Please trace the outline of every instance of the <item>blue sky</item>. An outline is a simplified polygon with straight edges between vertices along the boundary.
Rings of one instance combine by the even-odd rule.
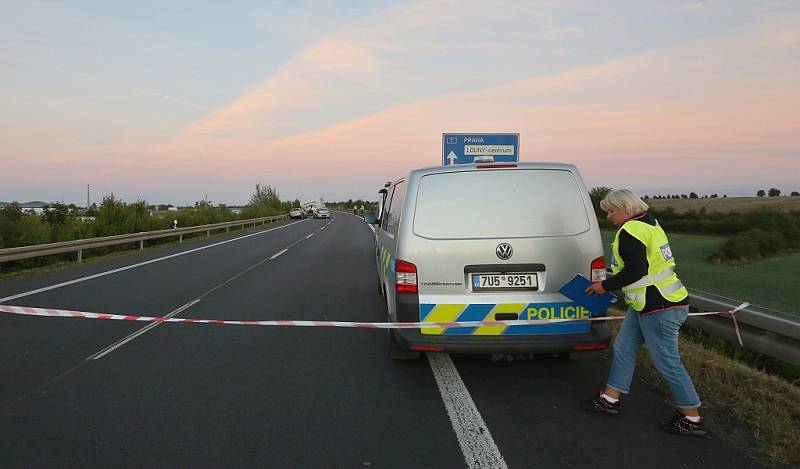
[[[376,186],[411,169],[440,162],[442,132],[520,132],[522,161],[562,161],[577,164],[589,186],[633,187],[649,193],[656,189],[748,194],[758,187],[800,190],[795,175],[800,168],[800,6],[794,1],[709,1],[617,1],[234,2],[230,5],[208,2],[4,2],[0,9],[0,155],[4,176],[0,200],[47,200],[84,201],[86,183],[92,184],[97,197],[113,192],[124,199],[185,204],[204,198],[229,204],[244,203],[257,182],[276,186],[284,199],[323,197],[330,200],[373,196]]]

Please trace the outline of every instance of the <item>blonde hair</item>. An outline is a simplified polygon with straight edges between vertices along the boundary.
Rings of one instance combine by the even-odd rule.
[[[600,208],[607,212],[612,207],[620,210],[630,216],[638,215],[647,211],[649,207],[637,194],[630,190],[626,189],[619,189],[611,192],[606,195],[600,203]]]

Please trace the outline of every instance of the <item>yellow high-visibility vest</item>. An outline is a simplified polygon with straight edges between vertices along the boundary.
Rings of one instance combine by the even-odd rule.
[[[616,234],[612,246],[611,270],[615,275],[624,268],[624,262],[619,253],[619,234],[624,230],[645,245],[648,268],[647,274],[637,281],[622,288],[626,303],[637,312],[641,312],[644,308],[646,302],[645,293],[648,286],[654,285],[665,299],[672,302],[678,302],[688,297],[688,292],[676,275],[674,271],[676,265],[666,234],[656,221],[656,226],[636,220],[629,220],[622,225]]]

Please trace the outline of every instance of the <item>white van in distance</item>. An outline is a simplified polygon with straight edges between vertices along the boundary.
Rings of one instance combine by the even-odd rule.
[[[480,163],[417,169],[380,189],[379,214],[366,219],[375,225],[375,244],[379,284],[386,301],[388,320],[394,322],[444,322],[537,319],[579,319],[603,315],[606,311],[588,311],[557,291],[578,274],[593,280],[605,279],[605,263],[600,232],[587,190],[575,166],[555,163]],[[459,353],[561,353],[608,348],[611,333],[604,322],[570,321],[550,324],[458,328],[397,329],[390,332],[390,354],[395,358],[410,358],[422,351],[441,351]]]

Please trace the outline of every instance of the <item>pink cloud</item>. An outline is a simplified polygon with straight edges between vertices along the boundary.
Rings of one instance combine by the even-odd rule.
[[[411,168],[441,163],[441,132],[520,132],[522,161],[563,161],[577,163],[589,181],[609,185],[623,177],[648,178],[681,173],[681,183],[743,183],[756,176],[779,183],[800,172],[800,73],[793,58],[800,55],[800,46],[790,20],[781,20],[781,28],[765,24],[746,33],[731,33],[550,75],[536,76],[471,91],[455,92],[372,109],[343,121],[326,121],[318,116],[358,106],[374,96],[385,97],[399,92],[390,79],[398,64],[389,64],[384,53],[411,53],[431,47],[418,37],[403,43],[392,42],[391,29],[407,30],[416,17],[423,25],[429,18],[423,6],[415,5],[401,21],[388,25],[382,34],[371,31],[335,35],[315,44],[260,83],[245,90],[237,100],[193,124],[172,141],[149,146],[129,141],[106,150],[130,157],[123,169],[126,177],[155,175],[160,180],[196,181],[200,184],[302,183],[306,190],[361,194]],[[446,10],[452,5],[439,2],[437,7]]]

